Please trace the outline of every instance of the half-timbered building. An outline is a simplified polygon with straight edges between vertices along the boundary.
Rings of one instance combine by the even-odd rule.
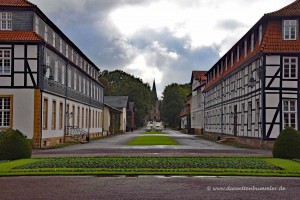
[[[63,142],[74,134],[89,135],[90,137],[99,136],[102,131],[103,99],[103,87],[97,80],[99,69],[37,6],[25,0],[0,0],[0,130],[4,130],[9,128],[18,129],[34,141],[35,147],[39,148]]]
[[[299,130],[300,120],[300,95],[299,91],[300,81],[299,59],[300,53],[299,23],[300,13],[300,1],[298,0],[291,4],[277,11],[265,15],[207,72],[207,84],[205,88],[205,131],[207,134],[236,136],[241,139],[247,140],[249,139],[257,144],[265,144],[269,141],[275,139],[284,127],[289,126],[293,127]]]
[[[194,129],[195,134],[200,134],[204,128],[204,96],[203,91],[205,87],[206,81],[206,71],[193,71],[192,74],[191,79],[192,91],[190,112],[191,114],[191,128]]]

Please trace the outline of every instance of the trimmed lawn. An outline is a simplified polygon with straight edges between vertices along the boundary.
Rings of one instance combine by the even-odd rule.
[[[138,137],[129,142],[128,145],[177,145],[179,144],[170,137],[166,136],[141,136],[139,137]]]
[[[0,176],[23,175],[203,175],[256,176],[291,176],[300,177],[300,163],[290,160],[269,158],[253,157],[141,157],[112,157],[81,157],[45,158],[26,159],[6,162],[0,162]]]
[[[158,132],[153,131],[149,132],[144,132],[144,134],[166,134],[163,132]]]

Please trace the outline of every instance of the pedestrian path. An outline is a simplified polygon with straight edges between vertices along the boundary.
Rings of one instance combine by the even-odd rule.
[[[165,136],[169,136],[179,143],[179,145],[163,145],[141,146],[129,146],[127,143],[137,137],[144,135],[144,128],[133,132],[126,132],[126,133],[102,139],[88,143],[69,146],[63,148],[44,150],[34,150],[33,157],[54,156],[64,156],[68,155],[73,156],[82,156],[123,155],[164,155],[189,155],[193,156],[202,155],[233,155],[246,156],[250,155],[259,156],[271,156],[271,152],[266,150],[252,149],[238,148],[205,140],[193,135],[184,134],[178,131],[172,130],[164,130]]]

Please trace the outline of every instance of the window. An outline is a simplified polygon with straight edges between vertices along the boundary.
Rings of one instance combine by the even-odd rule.
[[[251,53],[254,49],[254,41],[255,43],[254,38],[254,33],[252,33],[251,36]]]
[[[284,127],[289,126],[295,128],[297,128],[296,121],[297,121],[296,118],[297,115],[296,110],[296,100],[283,100],[283,115],[284,119],[283,122]]]
[[[65,66],[61,66],[61,84],[64,85],[65,85]]]
[[[260,119],[259,110],[260,110],[259,107],[260,105],[259,100],[256,100],[255,115],[255,129],[258,130],[259,128],[259,117]]]
[[[58,60],[55,60],[54,73],[54,79],[57,83],[58,81]]]
[[[73,104],[72,111],[73,115],[72,120],[72,125],[74,128],[75,124],[75,107]]]
[[[74,71],[74,81],[73,86],[74,84],[74,90],[77,90],[77,71]]]
[[[36,15],[35,17],[35,31],[38,35],[39,33],[39,19]]]
[[[53,47],[56,47],[56,35],[54,31],[53,33],[52,36],[53,34],[52,40],[53,38],[52,44],[53,42]]]
[[[60,37],[59,42],[59,47],[61,54],[63,52],[62,49],[62,39]]]
[[[244,57],[248,56],[247,55],[247,40],[245,40],[244,43]]]
[[[240,57],[240,49],[238,45],[237,50],[237,63],[239,61]]]
[[[62,130],[63,126],[63,103],[60,103],[59,108],[59,129]]]
[[[247,116],[248,114],[247,119],[247,123],[248,131],[251,131],[252,125],[252,103],[250,102],[248,102],[248,111]]]
[[[68,87],[71,88],[71,70],[69,67],[68,72]]]
[[[78,107],[77,112],[77,126],[79,129],[80,123],[80,107]]]
[[[53,101],[52,104],[52,116],[51,125],[51,129],[54,130],[56,129],[56,101]]]
[[[283,36],[284,40],[296,40],[297,34],[297,30],[298,26],[297,28],[298,23],[297,20],[284,20],[283,25]]]
[[[243,132],[244,129],[244,127],[245,123],[244,125],[245,121],[245,106],[246,105],[242,104],[241,113],[241,129]]]
[[[297,64],[297,59],[296,57],[292,57],[288,58],[287,57],[283,58],[284,74],[284,78],[297,78],[297,68],[298,62]]]
[[[10,74],[11,72],[11,50],[1,50],[0,48],[0,74]]]
[[[262,40],[262,25],[260,25],[259,28],[259,44],[261,44]]]
[[[45,27],[44,38],[46,42],[48,39],[48,27],[46,25]]]
[[[48,126],[48,99],[44,99],[43,106],[43,130],[47,130]]]
[[[6,128],[11,127],[12,123],[12,98],[10,97],[0,97],[0,128]]]
[[[0,16],[1,18],[0,17],[1,25],[1,30],[12,30],[12,13],[4,12],[2,12]]]
[[[88,120],[89,122],[88,115],[88,109],[86,109],[86,119],[85,117],[86,121],[86,126],[84,127],[88,128]]]
[[[69,56],[69,49],[67,43],[66,46],[66,54],[65,54],[68,59]]]
[[[84,115],[84,108],[82,108],[82,122],[81,120],[82,124],[81,122],[81,128],[84,128],[84,118],[85,120]]]

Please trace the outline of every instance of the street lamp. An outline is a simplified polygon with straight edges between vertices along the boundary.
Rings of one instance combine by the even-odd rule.
[[[50,66],[46,65],[42,66],[45,68],[43,68],[44,72],[43,70],[44,76],[45,78],[46,76],[48,68],[50,73],[50,75],[49,73],[48,81],[49,85],[52,86],[53,86],[54,82],[54,78],[53,74],[52,69]]]

